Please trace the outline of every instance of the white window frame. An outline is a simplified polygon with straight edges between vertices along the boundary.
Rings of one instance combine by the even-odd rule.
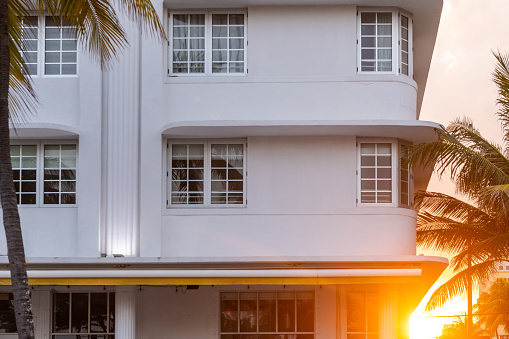
[[[398,43],[398,55],[400,59],[398,63],[398,74],[399,74],[413,78],[413,18],[411,14],[405,11],[399,10],[398,15],[399,30]],[[404,16],[408,18],[408,74],[403,74],[403,63],[402,52],[403,52],[402,48],[403,44],[402,27],[402,17]]]
[[[24,145],[34,145],[37,147],[36,154],[36,204],[17,204],[18,208],[50,207],[53,208],[75,208],[78,204],[78,185],[79,151],[78,142],[74,140],[62,140],[32,141],[28,140],[18,141],[11,141],[11,146]],[[45,204],[44,201],[44,148],[47,144],[48,146],[65,145],[74,145],[76,148],[76,200],[76,204]],[[60,195],[63,192],[59,192]]]
[[[357,11],[357,74],[394,74],[406,76],[413,78],[413,19],[410,13],[394,8],[359,8]],[[392,67],[391,71],[363,71],[362,68],[362,56],[361,58],[362,48],[361,21],[362,13],[392,13]],[[408,75],[403,74],[401,65],[402,61],[402,51],[401,47],[402,43],[401,36],[401,14],[408,18],[408,29],[409,33],[408,42]],[[375,53],[377,53],[377,49],[375,49]]]
[[[246,140],[239,139],[193,140],[167,140],[166,145],[166,207],[167,209],[210,208],[239,208],[246,207],[247,203],[247,144]],[[172,159],[172,144],[183,144],[187,145],[194,144],[204,145],[204,200],[203,204],[171,204],[171,182],[172,167],[171,163]],[[243,204],[211,204],[211,144],[239,144],[243,145]]]
[[[69,304],[69,331],[73,330],[71,329],[72,318],[72,294],[88,294],[88,329],[90,330],[91,321],[90,308],[90,298],[91,294],[96,293],[107,293],[107,312],[109,317],[111,306],[115,310],[115,303],[111,305],[109,296],[112,294],[115,296],[115,302],[117,297],[116,292],[112,290],[104,288],[100,290],[91,290],[83,291],[74,289],[65,291],[61,290],[57,290],[52,292],[50,301],[51,307],[51,311],[50,332],[51,338],[57,339],[64,336],[80,335],[87,336],[95,335],[102,336],[115,336],[115,332],[90,332],[73,333],[69,332],[65,333],[61,333],[53,332],[54,318],[54,295],[59,294],[69,294],[70,303]],[[116,316],[117,313],[115,312],[115,328],[118,326]],[[110,321],[108,321],[108,328],[109,330]]]
[[[399,140],[398,145],[398,201],[400,207],[413,208],[414,204],[414,180],[412,168],[410,166],[407,170],[408,176],[409,177],[405,178],[402,177],[402,164],[401,162],[404,150],[404,148],[410,146],[411,143],[404,141]],[[408,201],[406,202],[402,201],[401,196],[402,190],[401,186],[404,180],[408,182]]]
[[[45,57],[46,49],[45,45],[46,41],[46,36],[45,32],[46,26],[46,17],[50,15],[46,14],[42,15],[29,15],[29,17],[38,17],[38,24],[37,29],[38,33],[37,54],[37,74],[30,74],[31,77],[46,77],[50,78],[61,77],[75,77],[79,76],[80,52],[79,43],[76,37],[77,44],[76,55],[76,74],[45,74]],[[62,65],[62,59],[59,64]]]
[[[383,206],[394,207],[413,208],[413,196],[414,192],[413,187],[413,175],[410,169],[409,172],[409,204],[406,204],[401,201],[401,150],[403,146],[409,145],[409,143],[397,139],[377,138],[361,138],[357,140],[357,206]],[[391,143],[391,148],[391,203],[368,203],[362,202],[361,197],[361,143],[373,143],[377,144],[384,143]]]
[[[341,296],[340,305],[342,317],[341,321],[342,325],[341,338],[347,338],[347,334],[353,334],[364,335],[366,339],[369,334],[376,334],[380,335],[380,328],[381,322],[380,315],[384,311],[381,306],[381,294],[379,290],[373,289],[346,288],[345,288],[341,292]],[[348,297],[348,293],[363,293],[366,298],[366,293],[372,293],[377,294],[378,304],[378,322],[379,326],[377,332],[367,332],[367,327],[365,332],[348,332],[347,301]],[[367,308],[366,310],[366,316],[367,314]]]
[[[246,76],[248,71],[247,62],[247,53],[248,39],[247,32],[248,20],[247,10],[219,10],[207,11],[179,10],[177,11],[169,11],[168,14],[168,51],[168,60],[167,75],[170,77],[199,77],[210,76],[227,77],[231,76],[235,77],[242,76]],[[240,73],[212,73],[212,14],[244,14],[244,72]],[[205,73],[173,73],[173,15],[181,15],[183,14],[201,14],[205,15]]]
[[[220,339],[224,335],[279,335],[283,334],[298,335],[312,335],[316,339],[317,323],[316,324],[317,316],[317,298],[315,290],[280,290],[276,291],[270,290],[263,290],[251,291],[248,290],[244,291],[221,291],[219,294],[219,322],[218,326]],[[241,301],[240,293],[256,293],[257,311],[257,319],[259,316],[258,309],[260,297],[260,293],[274,293],[276,302],[276,312],[275,316],[276,324],[276,332],[263,332],[259,331],[259,322],[257,321],[257,332],[240,332],[240,317],[238,317],[237,326],[238,332],[221,332],[221,302],[223,293],[237,294],[237,314],[240,314],[240,299]],[[314,309],[314,315],[313,332],[297,332],[297,307],[298,293],[313,293]],[[278,313],[279,309],[278,302],[280,300],[285,300],[279,298],[279,294],[283,294],[285,293],[293,293],[295,304],[295,321],[294,325],[295,331],[285,332],[278,332]]]

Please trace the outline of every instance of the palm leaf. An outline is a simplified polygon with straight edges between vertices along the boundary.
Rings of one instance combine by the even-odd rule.
[[[24,47],[21,42],[23,38],[24,33],[21,27],[21,20],[28,15],[28,10],[34,7],[30,0],[19,0],[17,1],[9,1],[8,15],[8,19],[10,43],[9,45],[10,53],[9,86],[9,94],[8,101],[9,103],[10,117],[14,123],[26,120],[28,114],[34,111],[38,102],[37,97],[33,88],[30,76],[28,74],[20,51],[24,51]]]

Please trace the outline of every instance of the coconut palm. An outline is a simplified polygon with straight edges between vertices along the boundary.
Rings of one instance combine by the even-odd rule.
[[[453,256],[451,265],[456,275],[436,290],[426,306],[427,311],[442,306],[446,301],[467,291],[469,300],[468,323],[472,327],[472,284],[484,281],[495,271],[499,261],[509,259],[509,95],[509,58],[499,53],[494,53],[498,63],[492,77],[499,90],[498,104],[500,108],[497,113],[504,135],[504,145],[498,145],[484,138],[468,118],[456,119],[448,127],[437,130],[438,137],[436,141],[420,144],[410,148],[408,158],[411,165],[434,166],[436,173],[441,176],[448,171],[458,193],[464,195],[470,203],[439,193],[421,192],[416,196],[416,207],[419,211],[417,223],[417,244],[422,247],[442,251]]]
[[[443,328],[442,335],[437,339],[465,339],[467,336],[467,326],[466,322],[461,318],[463,317],[458,316],[453,323],[448,325]],[[473,331],[472,339],[488,339],[490,338],[487,331],[481,328],[476,324]]]
[[[502,325],[506,333],[509,333],[509,282],[505,279],[497,279],[491,286],[488,292],[480,295],[477,304],[477,313],[479,316],[480,323],[484,325],[489,332],[497,334],[496,335],[499,339],[498,327]]]
[[[20,52],[23,48],[23,33],[20,27],[21,20],[30,13],[37,12],[41,15],[46,14],[67,21],[74,29],[82,46],[104,69],[120,50],[128,45],[128,37],[118,18],[119,14],[125,15],[136,22],[144,31],[165,40],[164,29],[150,0],[118,0],[114,1],[104,0],[0,0],[0,198],[3,214],[3,222],[6,234],[9,264],[13,289],[16,322],[19,338],[33,338],[34,336],[30,296],[25,264],[25,258],[16,198],[12,178],[12,166],[10,158],[9,121],[13,116],[34,109],[36,98]]]

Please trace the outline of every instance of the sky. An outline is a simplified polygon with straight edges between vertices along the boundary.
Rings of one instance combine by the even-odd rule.
[[[446,125],[457,117],[470,117],[483,136],[498,143],[501,143],[501,130],[495,115],[497,109],[496,105],[497,91],[490,77],[496,63],[491,51],[499,51],[509,53],[509,21],[507,17],[509,6],[509,0],[444,0],[444,7],[421,111],[420,119],[437,122]],[[453,318],[441,317],[466,312],[466,299],[457,298],[440,310],[429,313],[423,313],[425,299],[414,313],[410,321],[410,335],[412,339],[430,339],[440,335],[443,324],[452,322]],[[453,186],[446,180],[439,181],[435,176],[430,183],[429,190],[450,194],[454,194]],[[446,271],[437,284],[444,282],[452,275],[451,271]],[[418,248],[418,253],[432,254],[431,253]]]

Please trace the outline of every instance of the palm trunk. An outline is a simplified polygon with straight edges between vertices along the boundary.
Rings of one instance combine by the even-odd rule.
[[[467,309],[468,309],[467,314],[467,339],[472,339],[473,337],[473,325],[472,304],[473,300],[472,291],[472,278],[469,271],[467,285],[467,300],[468,304]],[[469,254],[468,259],[468,269],[472,268],[471,267],[471,258]]]
[[[26,269],[26,264],[22,237],[20,220],[17,207],[16,195],[13,184],[12,167],[10,156],[9,123],[8,93],[9,87],[9,67],[10,63],[8,21],[8,0],[0,0],[0,198],[3,214],[3,221],[7,243],[9,264],[14,300],[13,299],[18,337],[22,339],[34,339],[34,334],[32,308],[31,298]]]

